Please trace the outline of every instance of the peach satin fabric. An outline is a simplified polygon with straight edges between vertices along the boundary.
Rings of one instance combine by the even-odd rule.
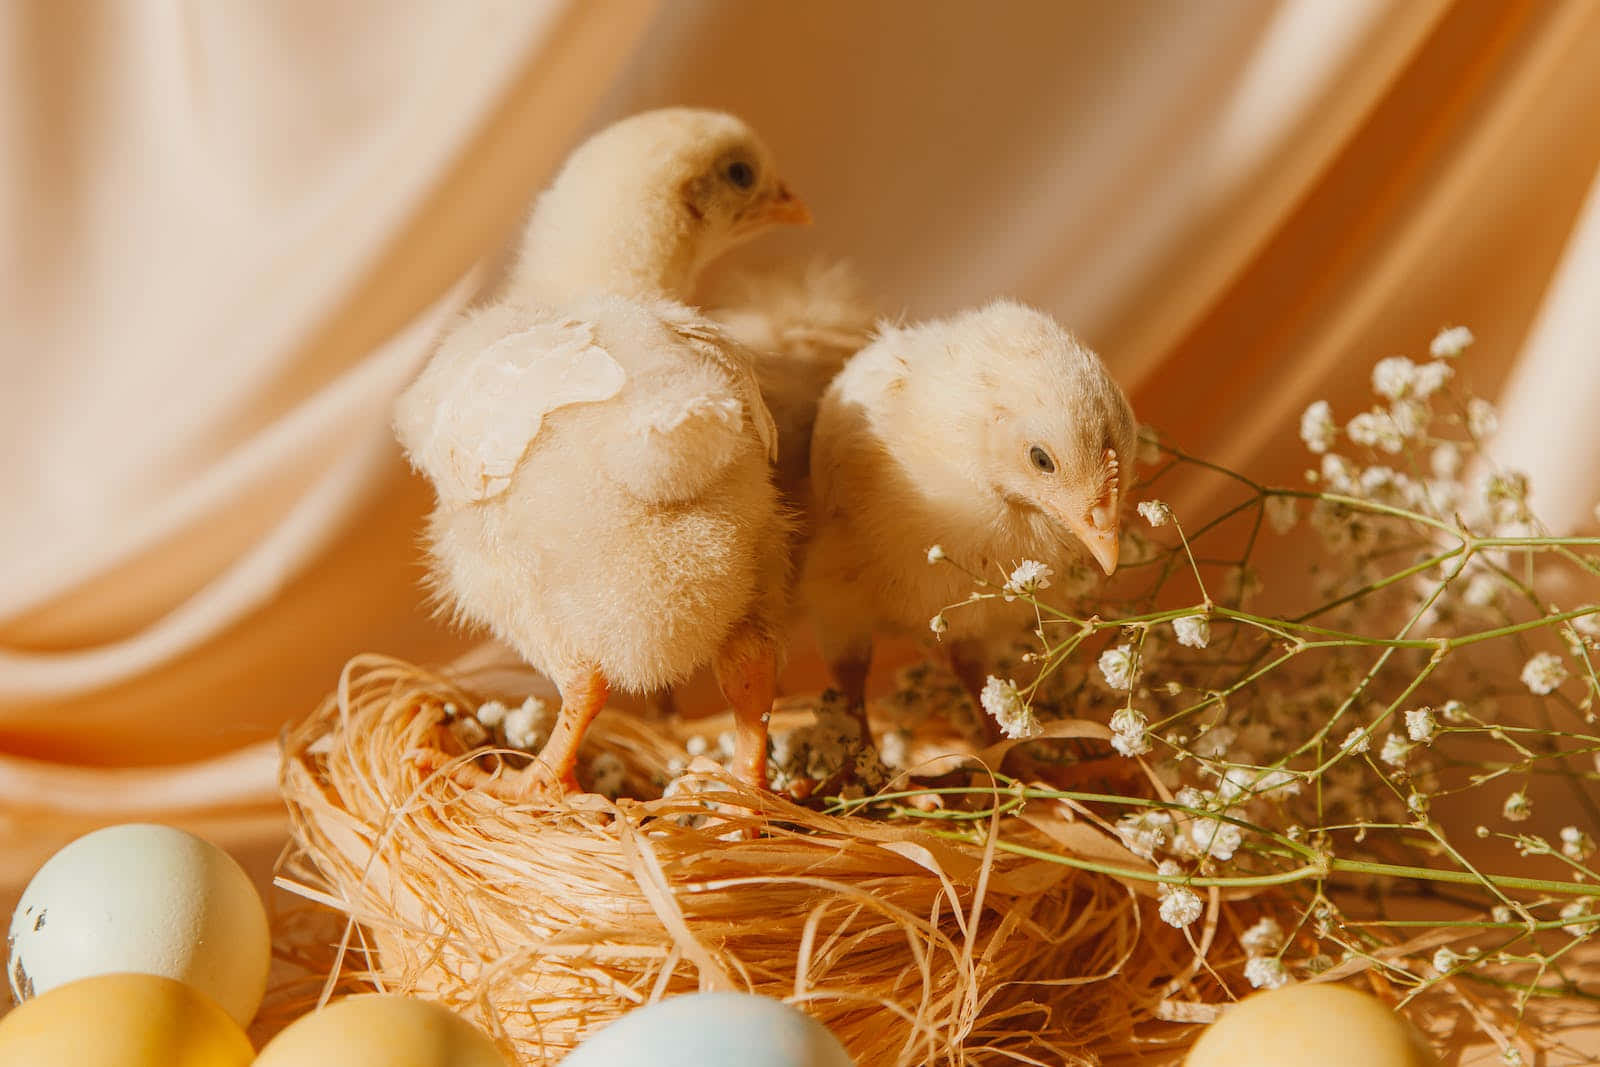
[[[143,816],[193,825],[264,864],[279,844],[272,737],[327,692],[348,655],[367,650],[438,662],[468,647],[428,615],[415,542],[429,494],[405,472],[387,427],[389,401],[419,365],[438,326],[490,276],[529,199],[582,133],[625,112],[672,102],[730,107],[762,130],[819,221],[811,232],[765,239],[752,258],[823,251],[851,256],[894,309],[920,316],[1011,293],[1057,313],[1108,358],[1142,414],[1191,449],[1273,480],[1298,478],[1297,415],[1311,398],[1354,404],[1373,358],[1422,351],[1439,326],[1466,321],[1480,338],[1463,371],[1505,405],[1501,455],[1533,473],[1540,510],[1558,531],[1583,526],[1600,491],[1600,120],[1600,4],[1565,2],[1238,0],[1225,4],[827,2],[806,4],[360,0],[258,4],[16,2],[0,13],[0,645],[0,903],[62,839],[99,823]]]

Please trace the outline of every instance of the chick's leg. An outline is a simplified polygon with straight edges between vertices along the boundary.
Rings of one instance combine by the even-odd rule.
[[[732,708],[735,721],[735,750],[733,772],[741,780],[758,788],[767,786],[767,744],[768,726],[776,690],[776,644],[752,626],[744,623],[725,643],[714,664],[715,674],[722,692]]]
[[[563,700],[549,738],[528,772],[530,792],[581,792],[575,773],[580,743],[589,725],[604,707],[609,695],[609,684],[597,669],[588,668],[556,680]]]
[[[567,794],[581,791],[575,772],[578,750],[585,730],[604,706],[609,695],[609,686],[598,670],[586,669],[559,678],[556,682],[563,701],[549,739],[534,762],[519,770],[511,770],[503,763],[492,770],[479,766],[475,761],[461,761],[438,748],[426,748],[415,755],[415,761],[427,774],[448,768],[449,777],[460,786],[485,792],[511,803],[535,801],[557,803]]]

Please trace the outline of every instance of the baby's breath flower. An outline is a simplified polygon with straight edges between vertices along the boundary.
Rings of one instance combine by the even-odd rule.
[[[1259,989],[1276,989],[1288,983],[1289,976],[1281,960],[1272,956],[1254,956],[1247,960],[1244,971],[1246,978],[1253,987]]]
[[[481,704],[478,708],[475,716],[480,724],[491,729],[501,724],[505,718],[508,708],[503,702],[496,700],[489,700]]]
[[[1418,436],[1427,425],[1431,413],[1427,404],[1417,399],[1401,399],[1391,403],[1389,411],[1390,418],[1399,434],[1406,439]]]
[[[1205,818],[1195,820],[1190,827],[1190,839],[1199,851],[1223,862],[1230,860],[1242,843],[1242,834],[1238,826],[1215,819]]]
[[[1491,917],[1495,923],[1509,923],[1512,919],[1512,911],[1507,905],[1496,905],[1491,910]]]
[[[1298,504],[1295,498],[1287,496],[1269,496],[1264,503],[1265,515],[1269,524],[1275,532],[1281,535],[1293,529],[1298,520]]]
[[[1346,433],[1352,442],[1391,453],[1398,453],[1403,448],[1405,436],[1391,415],[1385,411],[1375,409],[1352,417],[1346,427]]]
[[[1217,797],[1226,805],[1231,805],[1243,798],[1253,796],[1257,774],[1254,770],[1244,767],[1230,767],[1221,775],[1216,792]]]
[[[1386,737],[1379,755],[1380,760],[1386,764],[1398,768],[1405,766],[1410,747],[1405,738],[1396,733],[1389,733]]]
[[[1203,906],[1199,897],[1190,889],[1183,887],[1171,887],[1160,903],[1159,913],[1162,920],[1173,927],[1182,929],[1189,926],[1199,918],[1203,911]]]
[[[1308,450],[1317,454],[1325,453],[1332,445],[1336,432],[1336,427],[1332,417],[1331,407],[1326,400],[1317,400],[1307,407],[1302,415],[1300,426],[1300,435]]]
[[[1139,503],[1137,507],[1138,512],[1152,528],[1162,527],[1171,522],[1173,516],[1169,506],[1163,502],[1155,500],[1147,500]]]
[[[1455,699],[1447,700],[1440,709],[1440,713],[1446,722],[1453,723],[1460,723],[1466,721],[1467,715],[1466,705],[1462,701]]]
[[[1432,965],[1435,971],[1442,975],[1447,974],[1453,970],[1461,960],[1461,956],[1447,946],[1438,948],[1432,958]]]
[[[1249,956],[1269,955],[1277,952],[1283,943],[1283,930],[1277,921],[1270,917],[1262,917],[1240,936],[1241,945]]]
[[[1580,863],[1584,862],[1594,853],[1595,843],[1590,836],[1575,826],[1567,826],[1560,829],[1560,837],[1562,842],[1561,851],[1567,858]]]
[[[1351,730],[1340,744],[1340,750],[1352,755],[1360,755],[1370,750],[1370,734],[1366,732],[1364,727],[1358,727]]]
[[[1469,400],[1467,407],[1467,426],[1470,434],[1477,439],[1485,439],[1493,436],[1498,428],[1498,414],[1493,405],[1482,398],[1474,397]]]
[[[1111,717],[1109,725],[1112,732],[1111,744],[1123,756],[1131,758],[1149,752],[1151,747],[1147,734],[1148,719],[1141,711],[1128,707],[1124,707],[1115,712]]]
[[[1006,737],[1016,739],[1034,736],[1040,731],[1031,709],[1023,698],[1014,682],[989,675],[980,696],[980,702],[984,710],[993,717]]]
[[[1412,394],[1419,398],[1427,398],[1442,388],[1454,373],[1454,368],[1448,363],[1436,360],[1417,367],[1412,386]]]
[[[526,751],[532,751],[542,746],[553,724],[545,702],[530,695],[519,707],[506,712],[503,723],[505,738],[508,746]]]
[[[1532,816],[1532,802],[1523,790],[1518,790],[1508,795],[1502,807],[1502,815],[1507,821],[1518,822],[1526,821]]]
[[[1571,621],[1574,629],[1584,636],[1592,638],[1600,637],[1600,608],[1593,606],[1586,606],[1587,614],[1574,617]]]
[[[929,625],[930,631],[936,635],[942,635],[948,630],[948,624],[946,618],[942,612],[935,615],[930,619]]]
[[[1379,360],[1373,367],[1371,375],[1372,387],[1375,393],[1388,399],[1397,399],[1405,395],[1411,388],[1416,376],[1416,365],[1404,356],[1394,356]]]
[[[1524,1063],[1524,1058],[1520,1050],[1514,1046],[1507,1045],[1501,1052],[1501,1061],[1508,1067],[1523,1067]]]
[[[1586,900],[1574,900],[1561,908],[1558,914],[1561,920],[1573,920],[1587,913],[1587,909],[1590,905]],[[1566,932],[1575,936],[1582,936],[1590,932],[1594,926],[1594,920],[1586,922],[1568,922],[1561,928]]]
[[[1461,449],[1456,444],[1447,442],[1434,448],[1430,456],[1430,465],[1432,472],[1436,478],[1448,480],[1453,478],[1459,473],[1462,463]]]
[[[1170,814],[1160,811],[1148,811],[1143,813],[1124,816],[1115,826],[1117,834],[1127,848],[1136,855],[1146,859],[1152,859],[1156,851],[1162,849],[1172,840],[1173,820]]]
[[[1191,786],[1184,786],[1175,795],[1176,804],[1184,808],[1198,810],[1206,809],[1209,805],[1207,794]]]
[[[1049,587],[1052,570],[1048,565],[1032,560],[1023,560],[1011,573],[1003,588],[1004,599],[1009,602],[1020,596],[1028,596]]]
[[[1136,673],[1135,657],[1131,645],[1123,644],[1104,651],[1099,658],[1098,665],[1107,685],[1116,690],[1131,690]]]
[[[1442,329],[1430,342],[1430,354],[1437,358],[1447,358],[1457,356],[1474,342],[1474,336],[1467,326],[1455,326]]]
[[[938,563],[946,558],[945,552],[941,545],[935,544],[928,548],[927,553],[927,562],[930,564]]]
[[[1320,465],[1319,479],[1329,491],[1349,495],[1357,489],[1359,475],[1353,464],[1343,456],[1331,453],[1323,456]]]
[[[1210,626],[1208,617],[1201,614],[1177,617],[1172,623],[1179,644],[1187,647],[1204,649],[1209,643]]]
[[[1426,743],[1430,741],[1436,732],[1437,724],[1432,709],[1427,707],[1405,711],[1405,721],[1408,738],[1413,742]]]
[[[1549,652],[1541,652],[1536,654],[1527,661],[1521,673],[1521,680],[1526,687],[1535,694],[1544,695],[1551,693],[1563,683],[1568,676],[1567,669],[1559,657]]]

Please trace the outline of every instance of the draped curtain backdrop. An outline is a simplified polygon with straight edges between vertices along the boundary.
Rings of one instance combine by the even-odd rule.
[[[0,830],[0,903],[6,907],[47,852],[96,824],[147,817],[197,828],[265,870],[284,835],[274,788],[276,732],[330,690],[346,657],[367,650],[438,663],[469,646],[429,616],[416,543],[428,489],[405,471],[387,425],[390,401],[424,360],[438,326],[489,280],[531,197],[585,132],[635,109],[678,103],[728,107],[760,129],[819,221],[808,233],[765,238],[750,255],[845,254],[874,282],[887,309],[920,317],[1010,293],[1056,313],[1105,356],[1143,416],[1192,450],[1272,481],[1299,477],[1298,414],[1315,397],[1355,405],[1374,358],[1423,351],[1437,328],[1464,321],[1479,337],[1461,372],[1504,407],[1497,456],[1532,473],[1538,508],[1557,533],[1583,528],[1600,493],[1600,4],[1587,0],[1143,0],[1132,4],[822,0],[802,5],[636,0],[278,0],[272,3],[21,0],[0,7]]]

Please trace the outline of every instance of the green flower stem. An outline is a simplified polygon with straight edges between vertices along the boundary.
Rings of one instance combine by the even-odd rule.
[[[1516,931],[1542,931],[1558,929],[1568,925],[1587,923],[1600,923],[1600,911],[1563,919],[1537,921],[1533,923],[1499,922],[1488,920],[1367,920],[1359,921],[1347,920],[1342,924],[1348,927],[1414,928],[1474,928]]]
[[[1584,897],[1600,897],[1600,886],[1509,876],[1371,862],[1328,857],[1325,861],[1270,874],[1243,876],[1171,876],[1152,871],[1132,869],[1069,856],[997,839],[992,842],[997,850],[1087,871],[1133,880],[1198,887],[1243,888],[1283,885],[1309,880],[1322,880],[1333,874],[1342,873],[1481,886],[1487,884],[1506,890],[1517,890]],[[971,835],[952,831],[932,831],[937,837],[978,843]]]

